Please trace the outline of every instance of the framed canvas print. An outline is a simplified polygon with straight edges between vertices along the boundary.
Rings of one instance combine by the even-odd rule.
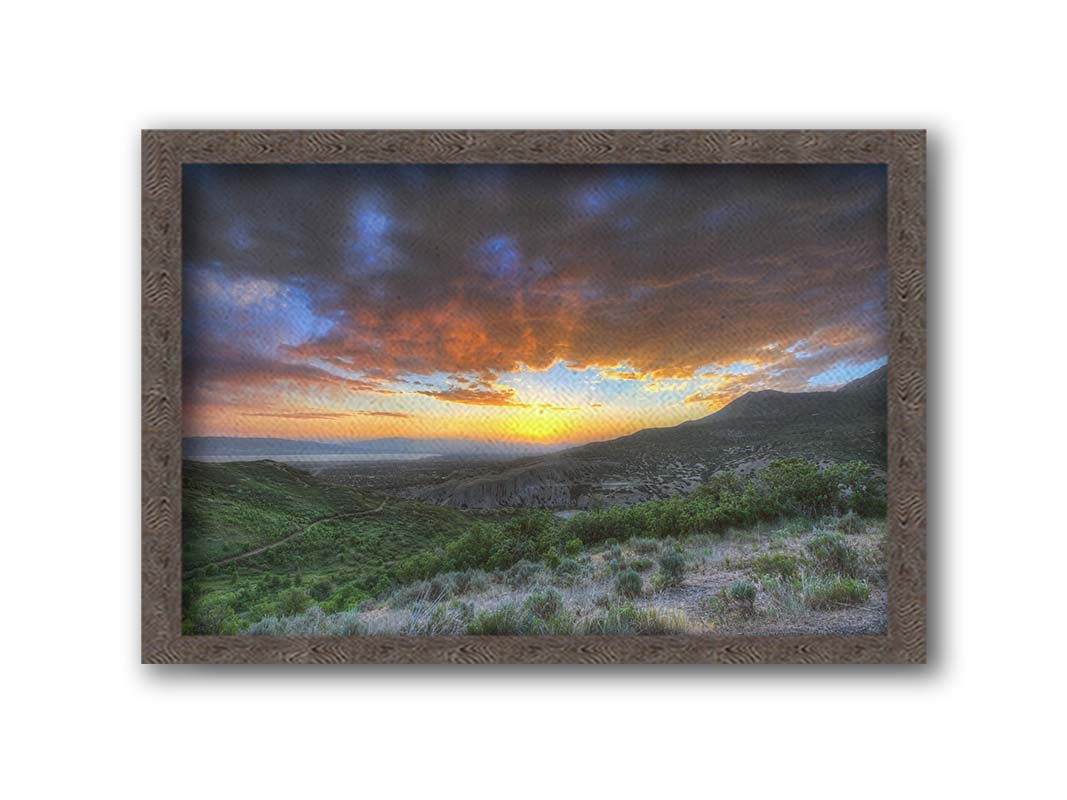
[[[148,663],[614,663],[917,663],[925,661],[925,510],[924,133],[914,131],[146,131],[143,136],[143,470],[142,658]]]

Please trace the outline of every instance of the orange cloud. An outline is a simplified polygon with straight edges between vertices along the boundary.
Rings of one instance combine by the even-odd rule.
[[[411,426],[410,409],[423,397],[459,406],[568,411],[573,407],[537,401],[566,395],[498,385],[498,376],[548,369],[557,362],[607,381],[627,382],[679,407],[720,404],[751,388],[795,390],[840,359],[863,362],[886,354],[886,172],[880,165],[421,165],[339,165],[310,171],[290,166],[187,166],[183,186],[183,374],[186,416],[214,420],[232,419],[242,408],[266,421],[281,394],[298,406],[284,420],[329,423],[330,431],[348,430],[345,414]],[[576,409],[606,397],[613,425],[639,427],[649,419],[648,405],[620,411],[625,382],[608,393],[568,397]],[[354,393],[381,395],[389,405],[379,412],[354,413],[344,408]],[[756,365],[753,375],[706,375],[707,367],[747,361]],[[577,436],[569,427],[527,422],[536,435]],[[467,417],[455,424],[464,436],[489,430],[488,421]],[[585,420],[568,412],[568,424]]]
[[[420,390],[413,393],[448,402],[470,405],[493,406],[505,406],[521,408],[528,408],[530,404],[518,402],[515,398],[515,390],[507,387],[494,389],[480,388],[451,387],[443,390]]]

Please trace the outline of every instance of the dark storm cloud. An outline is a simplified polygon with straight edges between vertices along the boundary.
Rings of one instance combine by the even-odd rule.
[[[356,391],[417,375],[452,374],[450,386],[419,392],[437,399],[470,404],[518,404],[514,396],[478,376],[526,367],[543,370],[559,359],[576,368],[625,366],[614,373],[621,379],[692,377],[703,365],[779,358],[782,385],[802,384],[829,360],[846,357],[858,363],[885,355],[885,172],[881,166],[241,166],[186,166],[183,176],[187,370],[225,380],[253,380],[288,372],[298,381],[352,381]],[[801,340],[811,342],[806,359],[779,351]]]

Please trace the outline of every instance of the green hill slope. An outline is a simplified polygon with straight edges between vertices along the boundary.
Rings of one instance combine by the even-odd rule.
[[[186,633],[222,633],[271,613],[295,609],[314,601],[327,607],[343,609],[374,593],[401,559],[438,547],[467,531],[472,519],[461,511],[330,485],[292,467],[269,461],[217,464],[183,463],[183,627]]]

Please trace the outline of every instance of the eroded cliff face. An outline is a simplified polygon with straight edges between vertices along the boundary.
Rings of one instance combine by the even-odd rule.
[[[449,481],[421,490],[413,496],[426,501],[461,508],[488,509],[504,507],[553,508],[585,508],[591,500],[581,483],[580,470],[573,464],[562,462],[517,466],[500,473]]]

